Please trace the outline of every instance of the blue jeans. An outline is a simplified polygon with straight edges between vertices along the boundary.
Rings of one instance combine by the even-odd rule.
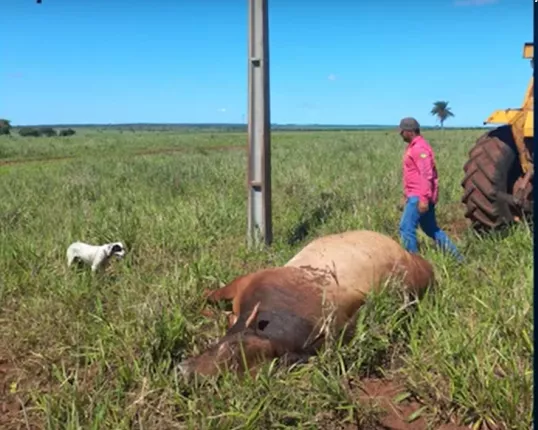
[[[403,243],[404,248],[411,253],[418,253],[418,247],[416,231],[419,224],[426,235],[435,240],[435,242],[443,251],[447,251],[455,257],[459,262],[463,261],[463,257],[458,251],[456,247],[448,237],[444,231],[440,229],[437,223],[435,213],[435,205],[431,202],[427,212],[420,214],[418,209],[419,197],[412,196],[408,198],[401,218],[400,227],[400,233]]]

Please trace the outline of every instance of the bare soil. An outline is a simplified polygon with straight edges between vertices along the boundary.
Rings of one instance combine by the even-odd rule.
[[[25,392],[21,388],[26,382],[20,370],[8,359],[0,355],[0,428],[4,430],[35,429],[39,429],[40,427],[32,423],[27,411],[29,400],[27,396],[19,393]]]

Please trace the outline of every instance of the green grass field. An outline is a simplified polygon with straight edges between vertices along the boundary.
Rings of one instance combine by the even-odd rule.
[[[438,283],[412,313],[402,308],[398,295],[387,291],[372,297],[363,310],[356,337],[350,345],[330,348],[310,363],[290,371],[267,366],[256,381],[229,375],[220,380],[188,385],[173,371],[175,362],[200,351],[224,332],[225,320],[213,321],[201,316],[203,289],[215,287],[251,270],[284,263],[309,240],[320,235],[352,229],[371,229],[398,238],[399,211],[396,207],[401,195],[401,155],[405,144],[391,131],[273,132],[273,247],[253,253],[246,248],[245,133],[103,132],[89,130],[68,138],[0,138],[0,169],[0,428],[93,429],[272,429],[283,428],[328,429],[375,428],[382,415],[380,409],[360,396],[359,382],[382,378],[404,385],[399,400],[415,397],[421,406],[413,415],[436,428],[442,423],[474,424],[476,429],[497,428],[526,429],[531,427],[533,378],[532,367],[533,345],[532,294],[533,275],[532,234],[526,225],[517,225],[507,234],[480,238],[464,227],[460,182],[468,149],[481,131],[425,131],[436,152],[441,186],[438,220],[469,260],[463,268],[435,249],[421,232],[422,253],[435,265]],[[89,272],[66,269],[65,249],[75,239],[93,243],[122,240],[129,250],[125,260],[113,263],[105,277],[92,277]]]

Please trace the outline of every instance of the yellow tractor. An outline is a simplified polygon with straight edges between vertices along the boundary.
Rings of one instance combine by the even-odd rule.
[[[464,166],[465,177],[461,184],[464,189],[462,201],[466,208],[465,217],[469,219],[476,230],[493,230],[507,225],[533,213],[533,176],[534,172],[533,157],[533,106],[534,102],[533,89],[533,77],[531,77],[521,108],[495,111],[483,124],[506,124],[489,131],[480,137],[469,152],[469,159]],[[523,50],[523,58],[531,60],[531,65],[533,69],[533,43],[525,43]]]

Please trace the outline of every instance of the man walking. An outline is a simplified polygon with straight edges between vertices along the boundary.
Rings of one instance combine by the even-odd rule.
[[[449,252],[461,262],[463,258],[446,234],[437,224],[435,212],[435,206],[438,200],[438,178],[434,155],[432,147],[420,134],[420,126],[416,119],[408,117],[401,120],[399,127],[399,131],[402,138],[407,144],[403,158],[403,183],[405,204],[400,224],[400,233],[404,246],[409,252],[418,253],[418,248],[416,232],[418,226],[444,250]]]

